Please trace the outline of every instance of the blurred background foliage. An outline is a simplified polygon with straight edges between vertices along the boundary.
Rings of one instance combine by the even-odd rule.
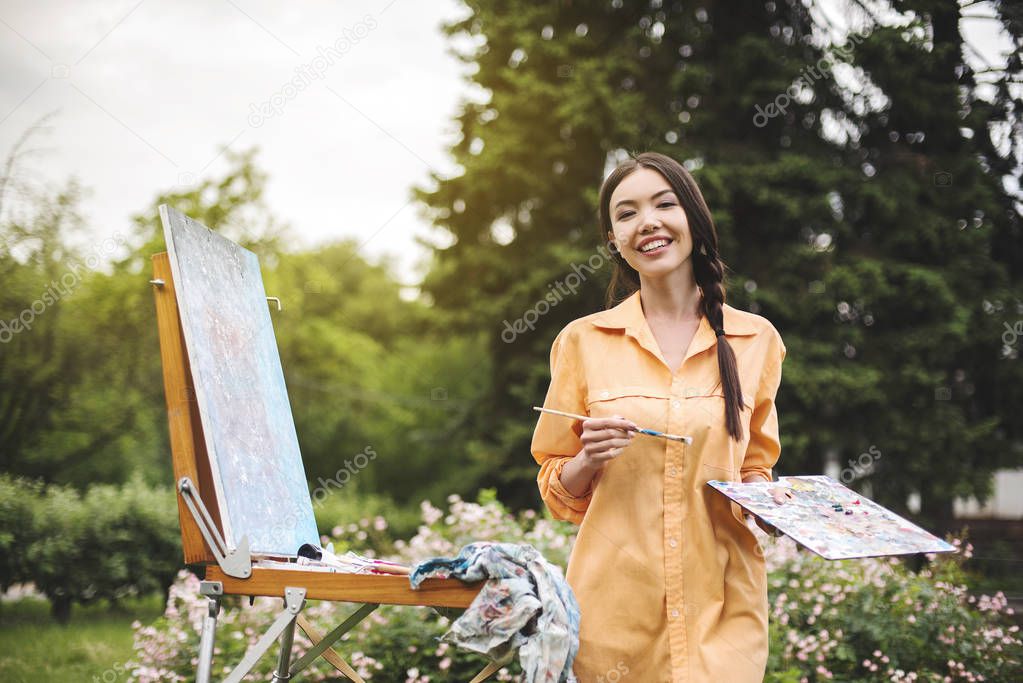
[[[249,152],[232,157],[233,168],[223,178],[209,179],[187,193],[161,193],[147,210],[134,217],[131,232],[118,232],[107,242],[109,266],[87,267],[103,244],[73,247],[83,228],[75,205],[81,191],[75,184],[38,198],[27,215],[5,219],[0,266],[5,274],[2,311],[11,321],[48,290],[57,292],[56,302],[32,319],[30,329],[12,335],[3,348],[0,393],[3,471],[13,474],[83,489],[98,482],[122,482],[138,472],[150,483],[169,483],[171,475],[155,311],[149,284],[151,255],[165,250],[156,207],[166,202],[260,254],[267,291],[285,303],[273,316],[309,481],[334,478],[346,459],[371,446],[379,455],[360,477],[360,486],[404,502],[447,495],[451,483],[462,480],[467,463],[454,455],[451,435],[466,418],[487,366],[480,366],[480,334],[448,335],[442,318],[422,302],[403,300],[397,279],[383,265],[366,263],[352,239],[306,251],[288,251],[287,228],[270,218],[261,200],[266,179]],[[74,281],[70,287],[50,286],[70,272]],[[479,472],[464,479],[468,490]]]
[[[901,510],[910,492],[921,495],[924,518],[949,518],[954,495],[986,494],[992,470],[1021,464],[1022,371],[1015,349],[1002,348],[1003,325],[1023,317],[1023,237],[1019,189],[1004,178],[1020,172],[1021,139],[1020,54],[1009,56],[1007,68],[979,75],[963,57],[968,51],[955,2],[893,2],[875,16],[864,2],[848,5],[858,29],[838,36],[815,3],[665,2],[515,3],[520,12],[472,1],[472,14],[447,30],[476,38],[465,59],[479,66],[472,80],[491,94],[487,104],[467,103],[460,118],[464,138],[452,151],[465,172],[416,193],[456,240],[436,253],[423,287],[440,309],[457,313],[461,330],[488,330],[493,382],[475,426],[489,460],[485,481],[517,505],[533,504],[529,406],[541,400],[550,377],[545,363],[552,338],[570,320],[600,309],[609,268],[602,269],[539,321],[537,329],[506,344],[499,334],[505,320],[516,321],[604,240],[596,228],[596,193],[604,173],[627,152],[653,150],[676,157],[694,173],[713,213],[730,274],[728,302],[771,319],[789,348],[779,399],[783,451],[779,473],[820,472],[829,452],[840,464],[875,445],[882,453],[871,481],[876,498]],[[1018,48],[1023,30],[1018,6],[995,2],[998,17]],[[778,98],[801,75],[809,84],[778,116],[755,117]]]
[[[359,494],[401,509],[490,486],[512,510],[540,506],[528,443],[549,379],[549,344],[565,323],[604,307],[607,261],[524,334],[501,336],[604,244],[596,226],[596,192],[606,171],[630,152],[656,150],[678,158],[694,173],[713,212],[729,273],[728,303],[767,316],[781,332],[789,350],[779,397],[783,447],[779,474],[820,472],[829,456],[842,463],[873,446],[882,452],[869,479],[875,499],[902,511],[911,492],[922,497],[921,521],[948,519],[954,496],[987,495],[993,470],[1023,465],[1023,375],[1018,342],[1005,344],[1002,333],[1023,318],[1023,211],[1018,181],[1023,152],[1020,96],[1023,14],[1018,3],[989,3],[1017,49],[1004,66],[978,69],[963,57],[972,50],[960,29],[961,7],[941,0],[848,5],[855,32],[837,30],[810,2],[467,2],[468,16],[446,27],[448,34],[470,37],[460,57],[476,67],[469,79],[486,98],[463,101],[457,120],[462,136],[450,151],[463,172],[430,180],[412,194],[443,238],[422,238],[431,258],[418,297],[407,296],[386,263],[368,262],[352,239],[296,251],[287,222],[270,214],[262,199],[268,174],[251,150],[229,156],[229,171],[191,187],[161,192],[112,238],[80,215],[81,186],[38,187],[25,174],[36,130],[10,151],[0,186],[0,320],[10,323],[70,272],[76,283],[0,347],[0,470],[44,485],[82,492],[100,484],[168,486],[172,477],[148,259],[164,248],[156,206],[167,203],[258,253],[268,293],[281,298],[285,308],[272,314],[310,486],[335,476],[345,460],[371,446],[379,456],[356,476]],[[807,87],[775,116],[756,117],[802,75]]]

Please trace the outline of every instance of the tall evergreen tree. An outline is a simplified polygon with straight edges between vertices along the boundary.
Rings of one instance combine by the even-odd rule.
[[[469,1],[470,16],[447,27],[449,34],[466,34],[474,47],[462,57],[477,67],[470,79],[487,97],[465,103],[458,119],[463,137],[451,152],[465,172],[417,192],[436,224],[450,232],[452,244],[438,247],[423,289],[460,329],[484,331],[491,338],[492,389],[466,425],[472,460],[489,466],[480,484],[501,486],[504,499],[517,504],[536,504],[535,467],[528,453],[534,417],[528,407],[541,401],[547,384],[549,343],[564,323],[601,308],[610,265],[600,258],[595,195],[606,169],[627,151],[656,150],[685,161],[702,187],[719,229],[722,253],[730,265],[729,303],[768,316],[782,332],[789,351],[779,403],[783,424],[782,474],[822,470],[827,453],[844,463],[875,446],[871,481],[880,500],[899,507],[909,491],[917,491],[937,515],[955,493],[983,492],[993,468],[1020,462],[1019,439],[1009,419],[1019,407],[1019,364],[1001,356],[1001,318],[1019,316],[1019,211],[999,178],[1020,164],[1018,147],[1005,153],[991,144],[988,122],[999,117],[1018,136],[1020,107],[1008,83],[1019,74],[1018,57],[995,76],[1006,80],[992,103],[978,99],[957,24],[958,8],[938,2],[901,3],[881,21],[859,8],[860,31],[835,41],[823,9],[798,3],[546,2],[520,0],[502,5]],[[1000,13],[1018,46],[1019,21]],[[518,320],[532,322],[515,333]]]
[[[1011,82],[1019,79],[1020,25],[1008,15],[998,14],[1015,48],[989,87],[980,88],[971,66],[958,8],[952,3],[925,1],[898,4],[899,18],[883,21],[867,12],[859,33],[848,43],[848,81],[836,87],[844,102],[833,138],[844,168],[857,171],[832,187],[833,225],[803,225],[807,236],[821,251],[810,271],[792,268],[806,279],[817,269],[814,288],[800,290],[795,281],[785,294],[790,306],[777,308],[781,327],[814,342],[800,359],[788,396],[801,389],[803,369],[808,379],[819,371],[818,391],[808,392],[787,427],[807,433],[818,414],[840,417],[831,443],[814,444],[814,451],[833,449],[843,467],[873,446],[869,482],[879,499],[900,508],[911,492],[920,494],[926,519],[950,518],[955,495],[986,495],[993,469],[1022,463],[1019,422],[1021,369],[1012,350],[1002,348],[1003,326],[1022,317],[1020,206],[1003,182],[1021,164],[1021,100],[1010,96]],[[1016,146],[997,148],[994,142],[1008,127]],[[844,386],[843,377],[867,378],[862,386]],[[772,121],[782,135],[795,121]],[[812,450],[799,459],[808,468],[815,464]],[[826,373],[831,368],[839,381],[829,384]]]

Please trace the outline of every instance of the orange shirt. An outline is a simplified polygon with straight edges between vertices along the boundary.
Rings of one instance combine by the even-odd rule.
[[[638,434],[617,458],[607,463],[583,496],[575,497],[560,483],[561,468],[582,449],[580,421],[545,413],[540,415],[532,440],[531,451],[540,468],[537,486],[553,517],[580,524],[566,574],[581,607],[580,649],[573,669],[581,683],[627,680],[649,683],[762,682],[768,653],[767,589],[766,568],[757,538],[744,521],[741,509],[705,484],[711,479],[737,481],[754,471],[769,478],[781,450],[775,401],[786,349],[778,332],[765,318],[724,305],[723,328],[735,353],[745,405],[741,414],[745,439],[737,443],[727,434],[714,333],[704,316],[677,373],[671,373],[648,324],[637,292],[614,308],[575,320],[558,333],[551,351],[551,383],[544,407],[598,417],[620,415],[645,428],[693,437],[692,445]]]

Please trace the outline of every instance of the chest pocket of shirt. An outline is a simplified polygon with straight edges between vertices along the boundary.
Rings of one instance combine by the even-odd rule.
[[[608,417],[619,415],[634,422],[640,427],[658,430],[663,430],[667,420],[668,394],[657,389],[641,386],[620,386],[616,387],[594,387],[587,394],[587,409],[590,417]]]
[[[741,464],[738,460],[745,453],[749,438],[749,430],[753,408],[752,398],[744,392],[740,419],[743,430],[743,439],[739,442],[734,442],[728,434],[725,425],[725,397],[719,386],[713,392],[693,391],[687,393],[685,403],[694,438],[701,435],[704,440],[701,462],[705,466],[728,475],[727,479],[731,479],[733,474],[737,474]]]

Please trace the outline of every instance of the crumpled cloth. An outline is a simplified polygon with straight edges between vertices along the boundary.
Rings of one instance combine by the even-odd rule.
[[[488,580],[467,610],[454,621],[441,639],[497,660],[506,656],[513,648],[517,648],[526,683],[577,683],[571,668],[578,650],[580,613],[577,601],[560,568],[548,562],[538,550],[527,544],[476,542],[464,546],[456,558],[432,558],[416,564],[409,577],[411,586],[415,590],[425,578],[455,578],[468,582]]]

